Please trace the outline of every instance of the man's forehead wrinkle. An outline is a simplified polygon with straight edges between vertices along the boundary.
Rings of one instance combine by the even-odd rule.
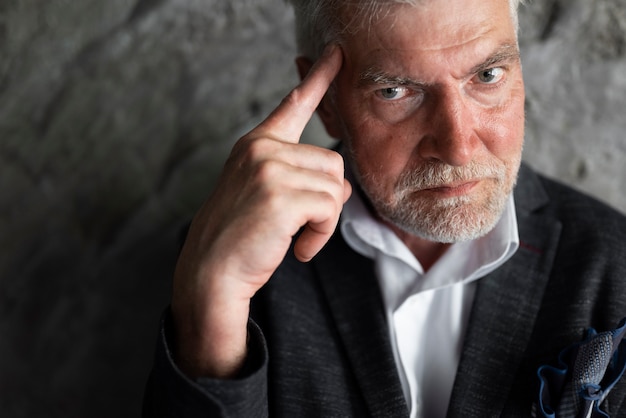
[[[376,37],[372,38],[370,33],[366,39],[370,41],[374,39],[381,49],[387,49],[391,51],[395,50],[400,51],[411,52],[411,50],[422,52],[440,52],[460,48],[477,41],[488,35],[494,28],[486,23],[483,25],[479,25],[480,30],[476,31],[472,29],[473,32],[451,38],[459,40],[452,43],[433,43],[432,39],[437,37],[426,36],[430,41],[425,41],[423,36],[420,38],[414,38],[411,44],[411,48],[406,48],[398,49],[392,36],[385,36],[395,28],[396,24],[396,18],[382,31],[373,31]],[[461,34],[464,28],[461,26],[450,25],[450,30]],[[433,28],[426,26],[425,28],[435,34],[441,32],[441,28]]]

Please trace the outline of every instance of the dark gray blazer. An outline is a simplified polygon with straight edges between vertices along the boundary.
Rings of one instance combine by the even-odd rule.
[[[250,325],[249,358],[240,378],[230,381],[204,379],[194,382],[183,376],[171,361],[168,332],[170,327],[166,316],[160,337],[153,371],[147,387],[144,416],[190,417],[211,416],[252,417],[268,415],[278,417],[404,417],[408,414],[392,353],[381,297],[371,262],[351,250],[337,232],[321,253],[309,264],[298,263],[290,254],[269,283],[254,298]],[[615,328],[621,318],[626,316],[626,217],[568,188],[537,175],[523,165],[515,192],[515,197],[521,245],[516,254],[502,267],[479,281],[448,412],[448,417],[529,417],[538,392],[537,368],[542,364],[553,363],[563,348],[582,339],[584,331],[591,326],[601,331]],[[613,389],[604,407],[612,417],[626,417],[626,377]]]

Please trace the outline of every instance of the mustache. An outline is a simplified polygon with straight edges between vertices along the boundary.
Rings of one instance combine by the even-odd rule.
[[[428,189],[449,186],[453,184],[459,184],[486,178],[492,178],[502,182],[506,175],[506,170],[505,165],[493,162],[486,163],[474,161],[467,165],[463,166],[453,166],[443,163],[434,161],[430,161],[422,164],[414,169],[406,171],[401,176],[396,184],[396,192],[403,194]]]

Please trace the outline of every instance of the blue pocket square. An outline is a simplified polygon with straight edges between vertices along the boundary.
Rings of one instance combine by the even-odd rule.
[[[596,417],[608,418],[608,414],[601,410],[600,406],[612,388],[623,375],[626,367],[626,317],[620,323],[617,329],[600,333],[590,328],[584,341],[568,347],[559,354],[557,367],[543,365],[537,370],[540,381],[539,398],[534,412],[537,417],[561,418]]]

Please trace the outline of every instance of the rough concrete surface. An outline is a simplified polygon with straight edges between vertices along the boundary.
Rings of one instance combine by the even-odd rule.
[[[291,11],[279,0],[12,0],[0,2],[0,333],[0,417],[138,417],[144,385],[149,370],[159,317],[168,300],[171,273],[176,255],[179,231],[207,195],[232,143],[271,110],[296,81]],[[521,10],[521,42],[527,88],[527,140],[524,157],[535,167],[626,211],[626,2],[622,0],[535,0]],[[308,142],[328,143],[317,121],[307,131]]]

